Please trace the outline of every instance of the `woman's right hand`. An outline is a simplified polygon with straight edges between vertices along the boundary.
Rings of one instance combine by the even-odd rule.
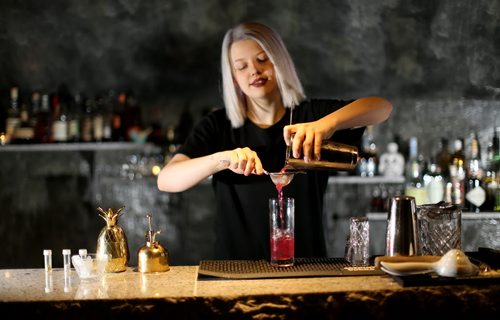
[[[260,175],[265,173],[260,160],[256,153],[248,147],[231,150],[218,152],[209,155],[196,158],[192,158],[180,153],[176,154],[160,172],[157,182],[159,190],[169,192],[182,192],[192,187],[208,177],[220,171],[228,169],[238,174],[243,174],[247,176],[251,174],[256,174]]]
[[[228,169],[238,174],[243,174],[248,177],[251,174],[255,174],[260,175],[265,173],[261,161],[256,152],[247,147],[242,148],[238,148],[231,150],[220,152],[218,155],[219,159],[218,160],[225,169]]]

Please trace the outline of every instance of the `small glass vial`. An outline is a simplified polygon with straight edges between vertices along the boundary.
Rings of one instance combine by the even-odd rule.
[[[87,256],[87,249],[79,249],[78,253],[79,253],[80,258],[83,260],[85,260]]]
[[[71,250],[69,249],[63,249],[62,252],[63,256],[63,260],[64,270],[65,273],[70,272],[71,266],[70,262]]]
[[[52,250],[48,249],[44,249],[46,250],[43,250],[44,260],[44,267],[46,272],[51,272],[52,270]]]

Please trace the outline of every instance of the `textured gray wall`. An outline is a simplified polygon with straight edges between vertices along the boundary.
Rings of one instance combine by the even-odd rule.
[[[499,99],[500,93],[500,1],[482,0],[433,1],[388,0],[382,1],[360,0],[313,1],[285,0],[275,1],[259,0],[206,1],[202,0],[164,1],[160,0],[80,1],[65,1],[3,0],[0,5],[0,90],[6,94],[9,86],[16,82],[24,90],[40,89],[52,92],[63,81],[73,90],[94,94],[102,90],[133,89],[144,107],[154,110],[145,114],[147,120],[159,116],[165,122],[175,121],[181,106],[189,103],[196,111],[208,106],[221,106],[219,87],[219,65],[220,45],[226,29],[241,21],[258,20],[269,24],[281,33],[294,59],[309,96],[350,97],[377,94],[393,99],[452,98]]]

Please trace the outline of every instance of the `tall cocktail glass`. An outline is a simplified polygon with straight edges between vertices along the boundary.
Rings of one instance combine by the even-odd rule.
[[[286,197],[270,198],[269,202],[270,236],[270,263],[274,266],[283,267],[292,266],[294,262],[294,211],[295,207],[293,198]]]

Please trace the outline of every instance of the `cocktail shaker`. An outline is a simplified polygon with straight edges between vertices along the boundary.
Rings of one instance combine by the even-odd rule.
[[[328,140],[324,140],[321,145],[320,160],[313,160],[306,163],[303,158],[293,158],[292,153],[291,146],[288,146],[286,151],[285,170],[288,171],[332,169],[343,170],[351,170],[355,169],[359,159],[358,151],[357,147]]]
[[[391,198],[390,200],[387,224],[386,247],[386,256],[395,256],[400,255],[407,256],[420,255],[420,246],[415,197],[403,196],[399,195]]]

